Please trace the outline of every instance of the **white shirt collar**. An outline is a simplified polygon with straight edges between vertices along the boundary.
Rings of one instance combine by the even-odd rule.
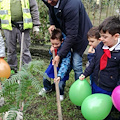
[[[120,50],[120,38],[119,36],[117,44],[110,48],[107,46],[103,46],[102,49],[110,49],[108,50],[113,51],[115,49],[116,50]]]
[[[60,3],[60,0],[58,0],[57,5],[56,3],[56,7],[55,5],[54,8],[58,8]]]

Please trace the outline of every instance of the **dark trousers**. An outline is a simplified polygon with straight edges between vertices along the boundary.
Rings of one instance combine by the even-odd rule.
[[[109,114],[104,120],[120,120],[120,114],[118,110],[113,106],[110,113]]]

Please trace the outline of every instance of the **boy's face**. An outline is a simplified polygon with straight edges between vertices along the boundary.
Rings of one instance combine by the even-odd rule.
[[[58,49],[61,45],[63,41],[61,41],[58,39],[52,39],[50,40],[52,45],[54,48],[54,49]]]
[[[89,45],[93,47],[93,48],[97,48],[96,47],[100,42],[100,40],[99,40],[94,37],[90,37],[88,38],[89,44]]]
[[[108,32],[105,33],[101,32],[101,36],[100,40],[102,41],[105,46],[112,47],[117,44],[119,35],[117,32],[114,36],[113,34],[113,36]]]

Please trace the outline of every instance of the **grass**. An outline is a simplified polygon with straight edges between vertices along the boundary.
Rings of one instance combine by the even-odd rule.
[[[39,96],[37,91],[34,90],[34,88],[32,88],[28,91],[32,93],[30,94],[34,94],[34,98],[31,102],[31,104],[26,111],[24,116],[24,120],[56,120],[58,119],[57,106],[56,97],[56,93],[54,91],[45,95],[46,96]],[[85,120],[82,115],[80,110],[76,109],[76,106],[70,101],[69,96],[69,89],[72,84],[74,81],[74,75],[73,70],[70,74],[70,78],[66,83],[65,92],[65,96],[64,94],[65,98],[64,101],[61,102],[62,115],[64,120]],[[46,69],[49,63],[49,61],[47,60],[45,60],[45,65],[44,70]],[[40,80],[41,86],[42,87],[43,87],[42,80],[42,78],[37,78]]]
[[[54,91],[43,96],[39,96],[38,94],[39,90],[38,92],[33,86],[29,86],[25,92],[26,92],[25,97],[24,95],[25,101],[25,102],[28,101],[29,98],[31,98],[29,105],[25,111],[23,112],[24,116],[24,120],[57,120],[58,118],[57,108],[56,95],[55,91]],[[70,74],[70,79],[66,82],[65,93],[65,99],[61,103],[62,112],[63,120],[85,120],[82,115],[80,110],[76,109],[76,105],[75,105],[70,101],[69,96],[69,89],[72,84],[73,84],[74,80],[74,74],[72,70]],[[8,96],[9,97],[5,98],[5,105],[1,107],[0,108],[0,116],[2,116],[2,113],[8,111],[12,104],[15,104],[15,99]],[[37,73],[36,77],[39,81],[41,86],[40,86],[42,89],[43,85],[43,77],[38,74]],[[49,62],[49,60],[44,59],[45,64],[43,68],[43,71],[45,71],[48,66]],[[37,60],[42,60],[38,58]],[[33,61],[35,60],[33,57]]]
[[[26,103],[31,97],[31,99],[28,106],[25,111],[23,111],[24,116],[24,120],[58,120],[57,104],[56,99],[56,95],[55,91],[54,91],[43,96],[39,96],[38,94],[39,90],[38,92],[33,86],[29,86],[25,92],[26,92],[25,96],[24,97]],[[81,111],[75,107],[77,106],[73,104],[69,98],[69,90],[74,81],[74,73],[72,70],[70,74],[70,78],[66,83],[65,92],[64,97],[65,95],[65,99],[61,102],[61,106],[62,112],[63,120],[85,120],[85,119],[82,115]],[[14,103],[15,101],[13,97],[12,99],[9,95],[5,100],[5,105],[1,107],[0,106],[0,111],[1,115],[0,116],[2,116],[2,113],[8,111],[11,105],[16,103]],[[42,81],[43,83],[42,75],[41,77],[38,73],[35,77],[37,78],[40,84],[40,88],[44,87]],[[49,62],[49,60],[45,59],[44,58],[44,62],[45,64],[43,68],[43,71],[45,71],[48,66]],[[112,113],[112,116],[116,117],[116,120],[120,120],[119,119],[120,115],[119,112]],[[36,59],[41,61],[42,59],[37,58],[33,58],[33,61],[36,60]],[[85,60],[83,65],[84,66],[85,64]],[[89,78],[86,79],[89,81]],[[10,99],[12,100],[10,102]],[[8,100],[9,100],[9,102],[7,102]],[[118,116],[118,119],[117,118]]]

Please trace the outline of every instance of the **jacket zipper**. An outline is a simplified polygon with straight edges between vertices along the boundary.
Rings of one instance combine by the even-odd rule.
[[[98,75],[98,81],[97,85],[99,86],[100,74],[101,70],[99,70]]]

